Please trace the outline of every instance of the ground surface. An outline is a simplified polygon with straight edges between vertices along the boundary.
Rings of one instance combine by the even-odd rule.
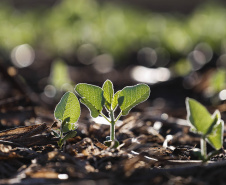
[[[162,99],[150,100],[139,106],[130,114],[122,119],[116,126],[116,137],[121,145],[116,149],[106,147],[103,143],[105,139],[109,134],[109,126],[97,121],[90,119],[89,113],[85,107],[82,107],[83,113],[79,120],[77,134],[75,138],[69,139],[61,151],[57,145],[57,139],[51,133],[51,129],[55,129],[60,125],[54,122],[53,113],[47,106],[37,104],[37,98],[39,94],[33,92],[30,87],[25,85],[16,77],[12,75],[3,67],[1,67],[1,79],[2,89],[0,107],[0,184],[75,184],[81,185],[92,184],[104,185],[137,184],[143,185],[148,184],[176,184],[180,185],[185,184],[224,184],[226,181],[226,164],[224,150],[219,154],[214,157],[206,164],[202,164],[192,153],[192,149],[199,146],[199,137],[190,132],[186,120],[186,112],[185,107],[179,107],[171,108],[165,104]],[[153,93],[162,88],[169,91],[168,96],[172,95],[177,96],[175,89],[170,88],[176,84],[180,93],[179,85],[180,79],[176,80],[153,87]],[[219,107],[207,107],[211,110],[217,108],[221,110],[223,119],[225,119],[224,113],[225,109],[223,105]],[[207,150],[212,151],[211,146]],[[181,100],[185,95],[183,94]]]

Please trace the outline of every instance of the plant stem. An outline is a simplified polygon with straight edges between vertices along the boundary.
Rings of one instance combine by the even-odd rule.
[[[65,121],[63,121],[60,127],[60,138],[64,137],[63,136],[63,128],[65,124]]]
[[[207,150],[205,137],[201,137],[200,144],[201,150],[201,154],[205,160],[207,157]]]
[[[100,115],[104,118],[111,124],[111,121],[101,112],[100,111]]]
[[[122,111],[121,111],[115,120],[115,124],[117,122],[122,115]]]
[[[110,138],[113,142],[115,139],[115,125],[114,112],[111,110],[109,113],[109,114],[111,121],[110,134]]]

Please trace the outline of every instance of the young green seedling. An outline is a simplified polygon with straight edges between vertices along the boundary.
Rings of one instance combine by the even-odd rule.
[[[75,131],[76,127],[76,124],[75,124],[78,120],[81,112],[80,105],[80,104],[77,98],[74,93],[70,92],[68,92],[64,94],[60,101],[57,105],[55,109],[54,114],[55,118],[61,122],[60,130],[56,131],[53,130],[54,135],[59,138],[58,145],[61,149],[62,146],[66,141],[68,139],[76,136],[77,132]]]
[[[110,124],[110,136],[109,141],[104,142],[107,146],[112,145],[115,147],[117,147],[119,143],[115,138],[115,124],[121,116],[127,115],[132,108],[140,103],[144,102],[149,97],[150,93],[150,89],[148,85],[144,84],[140,84],[133,86],[126,87],[119,91],[114,94],[114,90],[112,82],[110,80],[106,80],[103,85],[102,88],[97,86],[84,83],[79,83],[81,84],[76,85],[75,90],[77,94],[81,97],[80,101],[89,109],[92,117],[95,118],[100,115],[106,119]],[[121,111],[115,119],[115,111],[118,105]],[[102,111],[104,106],[107,111],[109,116],[104,115]]]
[[[187,119],[189,124],[190,124],[192,132],[197,133],[201,135],[200,146],[201,147],[201,151],[196,151],[196,155],[197,153],[203,161],[207,161],[211,157],[213,153],[209,153],[207,156],[206,141],[216,150],[222,149],[221,148],[223,144],[223,138],[224,122],[221,118],[220,113],[217,109],[213,114],[213,115],[210,114],[205,107],[195,100],[190,98],[186,98]]]

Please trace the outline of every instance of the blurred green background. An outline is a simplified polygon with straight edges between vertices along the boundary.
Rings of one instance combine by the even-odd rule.
[[[212,50],[219,54],[225,51],[225,36],[226,32],[225,25],[225,21],[226,13],[224,7],[220,4],[208,2],[199,6],[188,14],[184,15],[176,12],[172,13],[156,12],[150,11],[146,9],[135,9],[135,7],[108,3],[99,3],[94,0],[77,0],[79,1],[66,0],[44,9],[40,7],[36,8],[16,8],[12,6],[1,4],[0,11],[1,26],[0,35],[1,49],[9,54],[15,46],[26,43],[30,45],[35,49],[40,48],[48,53],[48,55],[59,56],[67,55],[77,52],[80,47],[84,44],[90,44],[92,48],[96,53],[94,54],[109,53],[116,59],[116,61],[132,50],[136,51],[145,46],[155,48],[162,47],[173,56],[177,55],[182,56],[187,54],[194,49],[197,44],[204,42],[210,46]]]
[[[122,82],[118,85],[131,84],[143,82],[151,85],[172,80],[179,77],[183,78],[182,85],[185,89],[194,89],[204,77],[207,84],[202,83],[203,87],[200,91],[204,97],[209,98],[216,102],[226,100],[225,83],[226,51],[226,14],[225,3],[218,1],[193,1],[181,3],[175,0],[170,3],[166,1],[155,1],[151,3],[147,1],[135,1],[120,3],[123,1],[68,0],[59,1],[50,1],[36,3],[27,1],[0,1],[0,62],[9,68],[8,72],[12,75],[16,73],[21,75],[34,91],[42,93],[49,98],[55,97],[58,91],[73,90],[73,85],[79,82],[103,83],[107,77],[114,82]],[[202,76],[208,72],[207,76]]]

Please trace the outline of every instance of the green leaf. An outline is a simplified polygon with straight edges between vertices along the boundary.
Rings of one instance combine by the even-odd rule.
[[[114,91],[112,82],[110,80],[106,80],[104,83],[102,88],[104,92],[103,91],[103,95],[105,99],[105,106],[110,112],[111,108],[112,101],[113,99]]]
[[[68,131],[74,128],[75,123],[78,121],[81,111],[79,102],[77,98],[74,93],[70,92],[68,92],[64,94],[60,101],[57,105],[55,109],[54,114],[55,118],[61,121],[62,125],[63,124],[65,125],[63,127],[64,131]]]
[[[77,132],[75,131],[71,131],[65,135],[62,139],[63,142],[67,140],[76,136]]]
[[[76,124],[72,124],[67,122],[63,124],[62,125],[62,132],[64,133],[69,131],[77,129],[76,128]]]
[[[195,100],[190,98],[187,98],[186,100],[187,118],[187,119],[193,128],[192,129],[192,130],[197,132],[203,135],[209,134],[208,133],[212,130],[208,130],[210,129],[213,122],[214,121],[210,114],[205,107]]]
[[[222,147],[223,143],[223,137],[224,125],[224,121],[222,120],[218,120],[218,123],[214,125],[214,126],[211,133],[207,136],[207,141],[211,146],[217,150],[218,150]]]
[[[213,121],[212,122],[211,126],[209,128],[207,133],[205,134],[207,135],[211,134],[214,127],[218,122],[220,119],[221,121],[221,116],[219,111],[217,110],[216,110],[211,117]]]
[[[63,138],[59,138],[61,139],[58,141],[58,146],[61,148],[64,143],[65,142],[67,142],[65,141],[76,136],[77,132],[75,131],[72,131],[68,132]]]
[[[123,88],[120,93],[118,98],[118,102],[121,110],[122,110],[122,115],[127,115],[132,108],[138,104],[144,101],[149,97],[150,93],[150,89],[148,85],[144,84],[139,84],[137,85]]]
[[[79,83],[81,84],[76,85],[75,90],[81,98],[81,103],[82,103],[87,106],[87,107],[90,111],[93,118],[97,117],[99,115],[103,108],[104,102],[103,92],[102,88],[101,88],[97,86],[84,83]]]
[[[85,98],[82,98],[80,99],[81,103],[85,104],[83,105],[87,105],[86,106],[90,111],[92,117],[95,118],[99,116],[100,112],[101,111],[99,111]]]
[[[111,108],[113,111],[117,108],[118,104],[118,98],[121,91],[117,91],[114,96],[113,99],[111,106]]]

